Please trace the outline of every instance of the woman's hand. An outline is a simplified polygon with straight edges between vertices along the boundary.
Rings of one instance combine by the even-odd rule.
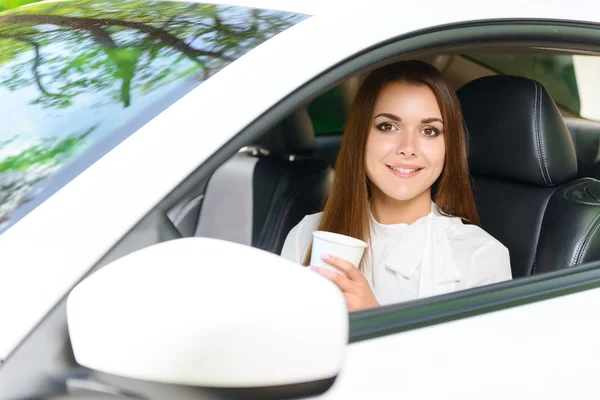
[[[354,265],[347,261],[330,255],[324,255],[322,258],[326,263],[340,270],[346,276],[328,269],[311,266],[311,269],[325,277],[338,286],[343,292],[349,311],[355,311],[367,308],[375,307],[379,305],[371,289],[369,284],[358,269]]]

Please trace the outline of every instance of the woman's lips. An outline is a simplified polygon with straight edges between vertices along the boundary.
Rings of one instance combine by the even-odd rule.
[[[423,168],[418,166],[410,165],[400,165],[402,166],[387,165],[388,169],[396,176],[403,178],[411,178],[417,175]]]

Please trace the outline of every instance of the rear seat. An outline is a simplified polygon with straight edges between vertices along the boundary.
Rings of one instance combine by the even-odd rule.
[[[575,118],[564,118],[567,127],[574,143],[577,156],[578,168],[578,177],[591,177],[596,179],[600,179],[600,122],[596,122],[592,121]]]

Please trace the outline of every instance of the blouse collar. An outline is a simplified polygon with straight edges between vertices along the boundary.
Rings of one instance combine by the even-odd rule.
[[[454,257],[447,234],[455,227],[463,224],[460,218],[444,216],[433,201],[430,213],[411,224],[399,224],[385,225],[376,221],[371,214],[371,219],[374,231],[378,234],[385,234],[402,232],[398,242],[390,253],[385,263],[386,267],[392,270],[405,278],[411,278],[419,266],[421,266],[421,276],[419,282],[419,298],[438,294],[440,285],[462,280],[460,270],[455,266]]]
[[[373,215],[370,206],[368,208],[372,227],[379,233],[392,233],[400,231],[406,228],[422,222],[423,220],[428,219],[439,219],[435,217],[458,219],[460,223],[460,219],[446,216],[441,213],[436,203],[431,200],[431,210],[429,214],[419,219],[411,224],[402,223],[392,224],[383,224],[377,221]],[[438,221],[442,223],[444,222]]]

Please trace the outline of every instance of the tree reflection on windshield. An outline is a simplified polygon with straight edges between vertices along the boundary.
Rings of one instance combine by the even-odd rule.
[[[142,117],[145,123],[179,98],[232,61],[264,41],[305,18],[296,14],[255,9],[180,2],[138,0],[112,1],[87,1],[77,0],[35,4],[0,13],[0,105],[3,127],[0,137],[0,228],[18,206],[30,200],[43,189],[43,181],[76,156],[132,119]]]

